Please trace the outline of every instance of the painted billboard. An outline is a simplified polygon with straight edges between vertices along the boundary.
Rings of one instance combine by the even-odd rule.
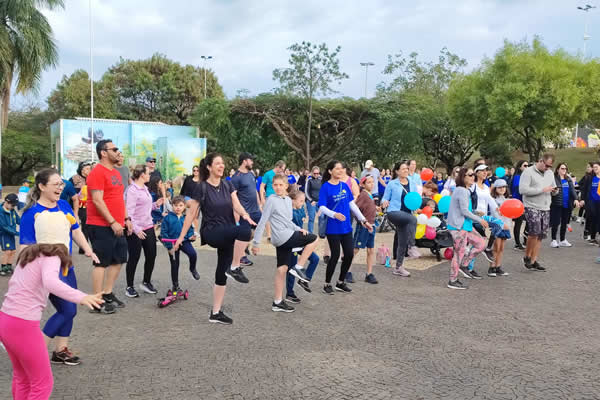
[[[85,119],[70,120],[60,119],[50,126],[53,157],[54,162],[61,172],[62,176],[67,178],[75,175],[78,164],[83,161],[98,160],[95,151],[96,143],[103,139],[111,139],[116,146],[123,152],[125,159],[125,164],[131,166],[145,162],[146,157],[151,156],[157,159],[157,167],[163,176],[169,179],[191,172],[193,165],[197,165],[206,153],[206,138],[198,138],[198,129],[190,126],[177,126],[155,123],[109,120],[94,120],[92,136],[91,120]]]

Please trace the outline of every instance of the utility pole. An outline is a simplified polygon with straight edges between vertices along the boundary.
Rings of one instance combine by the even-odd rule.
[[[589,11],[596,8],[596,6],[593,6],[587,3],[584,7],[578,6],[577,9],[585,12],[586,14],[585,20],[585,24],[583,40],[584,41],[583,46],[583,57],[584,61],[586,59],[587,43],[587,41],[592,38],[591,37],[588,33],[589,17]]]
[[[91,110],[90,119],[91,127],[90,125],[91,133],[91,161],[94,162],[94,151],[95,153],[94,144],[94,84],[93,79],[94,75],[93,64],[93,41],[92,8],[92,0],[89,0],[89,17],[90,39],[90,81],[91,103],[90,102]]]
[[[201,58],[202,59],[204,60],[204,67],[203,65],[204,73],[204,99],[208,98],[207,97],[207,75],[206,64],[208,60],[212,60],[214,58],[211,56],[206,56],[202,55]]]
[[[360,65],[364,67],[365,67],[365,80],[364,97],[367,98],[367,88],[368,74],[368,70],[369,66],[373,66],[376,65],[372,62],[361,62]]]

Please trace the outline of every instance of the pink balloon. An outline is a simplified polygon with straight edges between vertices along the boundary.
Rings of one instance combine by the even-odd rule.
[[[431,240],[435,239],[436,235],[436,231],[435,228],[428,226],[426,228],[425,236],[426,238]]]

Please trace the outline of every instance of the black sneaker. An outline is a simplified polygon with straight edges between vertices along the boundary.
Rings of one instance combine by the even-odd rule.
[[[497,268],[493,267],[489,267],[487,275],[490,277],[496,277],[497,275]]]
[[[298,297],[293,293],[286,295],[286,300],[292,303],[297,304],[301,302],[301,299]]]
[[[72,366],[79,365],[81,362],[80,358],[76,356],[70,351],[65,347],[59,352],[53,351],[51,359],[51,363],[58,364],[62,364]]]
[[[367,274],[365,278],[365,282],[372,284],[378,284],[378,282],[374,275],[371,273],[372,274]]]
[[[472,279],[480,280],[483,279],[481,275],[479,275],[475,269],[471,270],[469,272],[472,277]]]
[[[546,270],[546,268],[542,266],[536,261],[532,264],[531,265],[533,270],[543,272],[547,271]]]
[[[135,298],[140,296],[139,295],[135,288],[131,287],[127,287],[125,291],[126,296],[131,298]]]
[[[272,311],[277,312],[283,312],[290,313],[295,311],[295,308],[287,304],[286,301],[282,300],[279,304],[277,304],[273,302],[272,305]]]
[[[12,275],[14,271],[13,266],[12,264],[8,264],[7,263],[6,268],[7,275]]]
[[[494,257],[493,250],[491,249],[486,248],[483,253],[485,258],[487,259],[487,261],[491,263],[494,262]]]
[[[342,292],[349,293],[353,290],[344,282],[337,282],[335,286],[335,290]]]
[[[218,323],[225,324],[229,325],[233,323],[233,320],[229,317],[225,315],[222,311],[217,312],[219,313],[213,314],[211,310],[211,312],[209,318],[209,322],[214,323]]]
[[[301,280],[297,280],[298,285],[302,287],[306,292],[311,293],[312,291],[310,287],[309,288],[309,283]]]
[[[501,267],[496,267],[496,276],[507,276],[510,274],[508,273],[504,271],[503,271]]]
[[[248,256],[243,256],[240,260],[240,265],[243,266],[252,266],[253,264],[253,262],[246,257]]]
[[[158,292],[151,282],[144,282],[140,284],[140,289],[149,294],[155,294]]]
[[[192,275],[195,280],[199,280],[200,278],[200,276],[196,269],[190,269],[190,271]]]
[[[105,302],[99,307],[101,308],[95,308],[95,306],[92,310],[88,311],[91,313],[102,314],[112,314],[116,312],[115,308],[111,303]]]
[[[349,271],[348,273],[347,271],[345,282],[350,283],[355,283],[355,281],[354,281],[352,273]]]
[[[302,269],[295,266],[294,266],[289,269],[289,273],[293,276],[300,280],[308,282],[311,280],[307,277],[303,268]]]
[[[523,263],[524,267],[528,270],[535,270],[535,267],[532,265],[531,260],[529,257],[524,257],[523,259]]]
[[[238,282],[243,283],[249,283],[249,279],[248,279],[240,268],[235,268],[237,269],[233,270],[230,267],[226,272],[226,276],[235,280]]]
[[[125,304],[121,301],[120,301],[112,292],[107,294],[103,294],[103,298],[105,301],[105,303],[107,303],[115,307],[116,308],[124,308]]]
[[[334,293],[334,291],[331,285],[329,284],[328,284],[323,287],[323,292],[326,294],[333,295]]]
[[[468,287],[458,280],[454,280],[456,281],[449,281],[447,285],[447,287],[451,289],[464,290],[468,288]]]
[[[520,244],[516,244],[514,247],[514,250],[517,251],[524,251],[525,249],[525,247],[524,246]]]
[[[459,269],[459,271],[463,276],[465,278],[469,279],[473,279],[473,277],[468,269],[469,268],[465,266],[461,266]]]
[[[330,256],[323,256],[323,262],[324,264],[328,264],[329,260],[330,260]]]

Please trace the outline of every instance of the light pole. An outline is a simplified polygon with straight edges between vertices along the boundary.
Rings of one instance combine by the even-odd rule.
[[[365,67],[365,87],[364,91],[365,91],[364,97],[367,98],[367,86],[368,74],[368,70],[369,66],[373,66],[376,65],[372,62],[361,62],[360,65],[364,67]]]
[[[210,56],[206,56],[202,55],[201,58],[202,59],[204,60],[204,67],[203,65],[204,73],[204,99],[208,98],[207,97],[207,86],[206,88],[207,80],[207,76],[206,63],[207,61],[212,59],[214,57]]]
[[[90,39],[90,84],[91,100],[90,104],[91,110],[90,116],[91,142],[91,162],[95,161],[94,160],[94,90],[93,75],[94,77],[93,68],[93,44],[92,5],[92,0],[89,0],[89,17]]]
[[[584,7],[578,6],[577,9],[585,12],[586,13],[585,26],[583,40],[584,40],[583,49],[583,58],[585,61],[586,55],[587,45],[587,41],[592,38],[591,37],[588,33],[589,11],[597,7],[589,4],[586,4]]]

